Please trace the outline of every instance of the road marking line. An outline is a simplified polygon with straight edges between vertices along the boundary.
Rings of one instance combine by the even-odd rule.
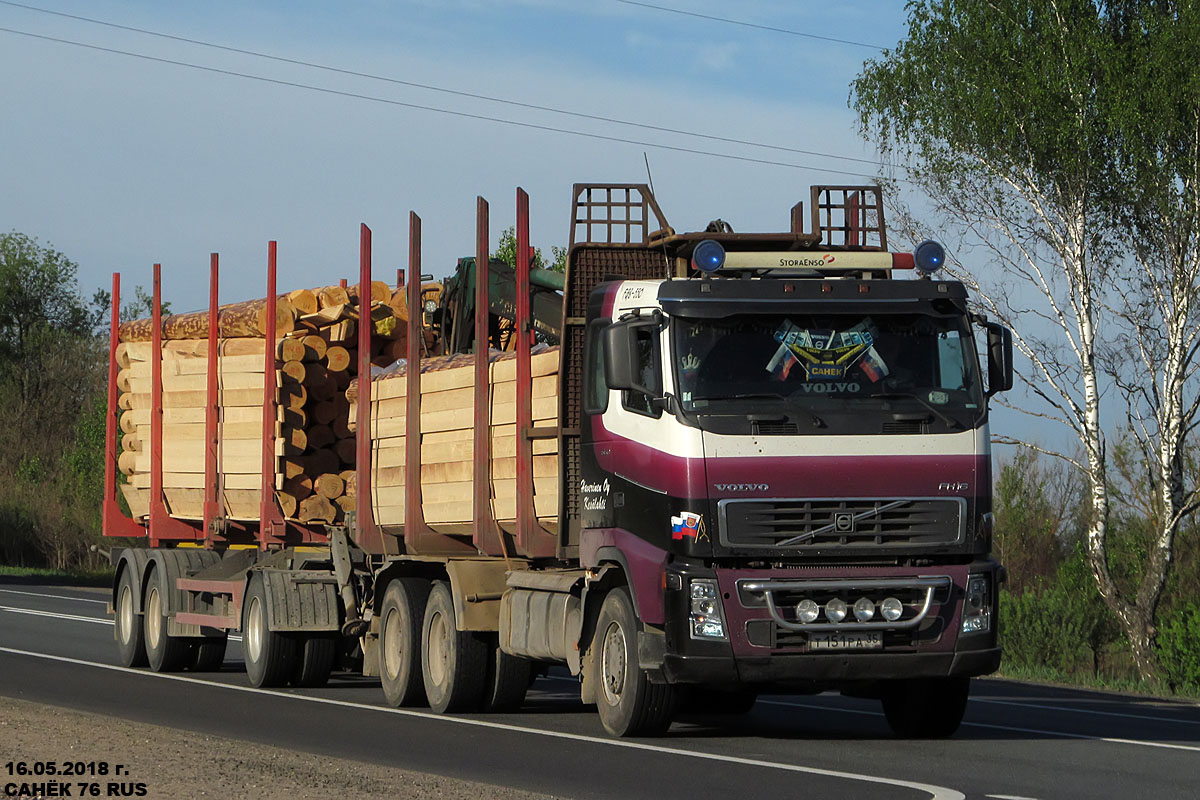
[[[1181,719],[1121,712],[1104,711],[1092,709],[1083,709],[1059,706],[987,698],[971,697],[969,702],[976,703],[985,703],[1033,708],[1074,713],[1109,716],[1150,721],[1194,725],[1200,725],[1200,720]]]
[[[1022,796],[990,794],[984,797],[995,799],[993,800],[1037,800],[1037,798],[1031,798]]]
[[[67,614],[59,612],[52,612],[30,609],[25,609],[16,607],[0,606],[0,611],[8,611],[14,613],[20,613],[46,617],[111,625],[116,624],[113,619],[105,618],[89,617]],[[242,641],[242,636],[230,633],[227,638],[231,641]]]
[[[90,617],[29,609],[5,606],[0,606],[0,611],[5,611],[16,613],[86,622],[110,625],[114,624],[113,620],[102,618]]]
[[[52,599],[66,600],[80,602],[94,603],[107,605],[108,600],[98,600],[68,596],[23,591],[7,589],[0,589],[0,592],[14,594],[38,597]]]
[[[1084,740],[1101,741],[1112,743],[1200,752],[1200,746],[1196,746],[1149,741],[1099,736],[985,723],[964,721],[961,725],[966,726],[1021,733],[1034,734]],[[813,709],[838,713],[844,713],[873,716],[883,716],[882,712],[840,708],[816,704],[809,704],[781,701],[761,700],[758,702],[769,705],[786,706]]]
[[[911,789],[929,794],[933,800],[965,800],[965,795],[957,790],[928,784],[841,771],[740,757],[671,748],[657,745],[532,728],[504,723],[450,716],[290,693],[281,691],[220,683],[181,675],[160,673],[0,646],[0,652],[149,677],[165,679],[224,689],[362,710],[387,713],[473,727],[512,731],[547,737],[718,762],[824,776]]]

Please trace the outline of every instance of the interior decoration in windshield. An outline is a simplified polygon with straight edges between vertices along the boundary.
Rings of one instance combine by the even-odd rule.
[[[801,328],[786,318],[774,333],[774,338],[780,345],[766,366],[766,370],[781,380],[787,380],[794,366],[798,364],[802,367],[806,380],[843,380],[849,369],[857,364],[866,378],[875,383],[889,374],[888,367],[873,346],[875,339],[870,318],[866,318],[847,330]]]

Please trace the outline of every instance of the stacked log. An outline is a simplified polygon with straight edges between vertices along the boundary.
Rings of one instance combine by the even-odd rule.
[[[277,402],[273,478],[276,499],[285,518],[307,523],[340,522],[352,502],[346,499],[346,477],[354,470],[355,452],[344,392],[357,371],[357,293],[338,286],[296,291],[279,298],[274,373]],[[262,472],[266,301],[256,300],[219,309],[218,419],[220,495],[225,517],[237,520],[259,520]],[[207,312],[169,317],[163,320],[163,496],[170,515],[188,520],[203,519],[204,483],[204,411],[207,400]],[[123,451],[118,464],[129,480],[122,488],[134,517],[145,516],[149,503],[150,472],[151,324],[146,319],[121,326],[122,343],[117,351]],[[374,362],[390,365],[406,328],[391,306],[392,293],[385,283],[372,285],[371,323]]]
[[[421,492],[424,521],[437,531],[454,535],[471,531],[474,464],[474,355],[452,355],[421,360]],[[404,524],[405,494],[407,380],[404,364],[371,381],[372,499],[375,521],[381,525],[395,526]],[[491,351],[490,378],[492,514],[502,527],[512,532],[516,515],[516,354]],[[550,531],[556,528],[559,497],[557,439],[537,439],[532,441],[535,514]],[[532,357],[532,413],[534,425],[553,425],[558,416],[557,379],[559,356],[557,348],[551,348]],[[360,385],[354,381],[346,393],[350,406],[350,427],[357,427],[356,402]]]

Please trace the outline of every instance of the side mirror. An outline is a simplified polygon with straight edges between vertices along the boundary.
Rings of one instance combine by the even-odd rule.
[[[657,349],[654,344],[659,324],[657,320],[636,319],[612,324],[603,330],[601,335],[604,352],[605,381],[609,389],[637,391],[656,399],[661,393],[661,376],[656,359]],[[648,373],[643,372],[643,365],[648,359],[652,366]],[[649,353],[644,352],[647,347],[651,348]]]
[[[988,397],[1000,392],[1012,389],[1014,381],[1012,335],[1009,329],[997,323],[989,322],[984,324],[987,331],[988,377]]]
[[[604,363],[605,381],[609,389],[626,390],[635,388],[636,380],[636,366],[638,362],[636,347],[636,339],[630,326],[623,323],[617,323],[604,328],[601,334],[604,354]]]

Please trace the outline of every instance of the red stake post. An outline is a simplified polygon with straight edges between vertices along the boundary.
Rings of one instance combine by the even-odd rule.
[[[530,273],[532,254],[529,231],[529,197],[523,189],[517,188],[516,258],[515,274],[516,290],[515,312],[516,392],[516,526],[517,548],[522,555],[529,557],[547,557],[555,554],[556,544],[554,538],[537,521],[534,496],[532,430],[532,382],[531,351],[535,339],[532,319]]]
[[[108,381],[104,473],[105,487],[102,508],[102,530],[105,537],[146,537],[147,531],[141,524],[121,513],[117,495],[117,464],[119,455],[117,425],[118,410],[117,405],[118,396],[116,351],[119,345],[120,307],[120,273],[113,273],[112,284]]]
[[[163,480],[163,430],[162,325],[161,302],[161,265],[157,263],[153,267],[151,362],[152,367],[151,450],[151,492],[149,500],[149,535],[151,547],[158,547],[163,540],[195,540],[203,538],[203,533],[184,521],[171,517],[165,504]]]
[[[473,541],[479,551],[490,555],[507,554],[503,535],[495,521],[491,501],[491,457],[489,294],[489,209],[486,199],[477,197],[477,247],[475,265],[474,363],[475,369],[473,456],[474,462],[473,501]]]
[[[218,468],[218,427],[219,399],[218,390],[219,328],[218,298],[219,292],[219,255],[213,252],[210,256],[210,289],[208,323],[209,327],[207,349],[208,356],[206,380],[204,493],[203,520],[206,546],[211,548],[214,543],[224,541],[221,522],[224,515],[221,500],[222,490]]]
[[[372,504],[371,473],[371,344],[372,322],[371,297],[372,262],[372,234],[369,227],[362,223],[360,230],[360,265],[358,298],[358,377],[357,418],[355,438],[356,456],[356,490],[355,517],[356,539],[360,547],[370,552],[387,553],[385,537],[374,521]]]

